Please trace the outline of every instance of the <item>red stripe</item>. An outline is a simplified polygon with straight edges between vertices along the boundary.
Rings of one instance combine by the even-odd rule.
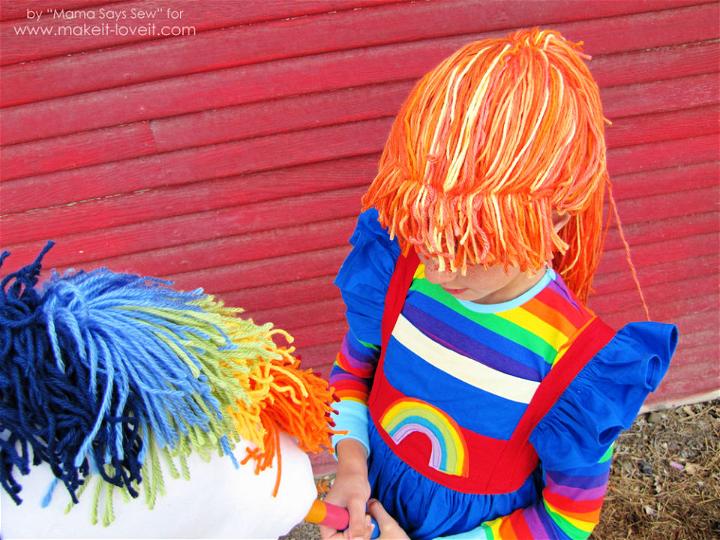
[[[556,508],[576,513],[586,513],[594,511],[600,508],[603,503],[603,497],[587,500],[579,501],[545,490],[543,493],[543,497]]]
[[[589,315],[576,310],[567,300],[558,293],[550,289],[549,287],[545,287],[541,292],[537,294],[535,298],[547,306],[551,309],[556,311],[563,315],[567,320],[577,328],[582,327],[588,319]]]
[[[366,365],[360,368],[352,366],[346,357],[339,351],[336,357],[336,364],[345,371],[349,373],[360,377],[367,378],[371,376],[373,372],[374,366],[368,363],[363,363]]]
[[[530,539],[535,538],[529,526],[524,517],[524,513],[522,509],[519,509],[512,513],[509,517],[512,526],[515,533],[519,539]]]
[[[368,391],[369,386],[361,381],[351,380],[337,380],[330,383],[337,389],[342,389],[346,390],[349,389],[363,391]]]

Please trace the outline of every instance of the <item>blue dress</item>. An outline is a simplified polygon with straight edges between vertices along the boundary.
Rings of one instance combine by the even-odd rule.
[[[372,209],[361,214],[350,244],[354,245],[334,282],[340,289],[347,308],[348,331],[330,377],[340,398],[335,419],[338,429],[347,429],[349,434],[335,437],[334,444],[345,437],[354,438],[366,446],[372,496],[380,501],[411,538],[427,539],[436,537],[479,538],[587,538],[597,521],[608,481],[613,444],[619,434],[632,423],[648,393],[656,389],[667,370],[679,336],[675,325],[652,322],[635,322],[625,325],[584,367],[529,436],[541,462],[518,490],[500,494],[473,494],[452,490],[424,476],[402,460],[385,442],[367,416],[366,399],[379,353],[380,329],[385,295],[400,249],[377,221],[377,213]],[[497,304],[461,305],[451,316],[471,310],[482,312],[484,317],[501,317],[512,320],[511,314],[521,311],[526,315],[554,287],[562,287],[561,279],[553,273],[553,282],[546,281],[514,300]],[[512,429],[517,402],[483,401],[482,390],[468,388],[468,408],[478,412],[477,424],[500,431],[505,422]],[[406,301],[403,313],[421,322],[430,319],[416,314],[423,309],[435,316],[451,304],[438,295],[419,277]],[[541,361],[536,367],[541,379],[553,366]],[[428,327],[419,327],[427,335],[440,341],[441,332]],[[426,384],[420,379],[414,379],[418,386]],[[438,383],[429,379],[428,387]]]

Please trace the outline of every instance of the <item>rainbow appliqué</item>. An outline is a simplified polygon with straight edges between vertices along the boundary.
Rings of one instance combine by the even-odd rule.
[[[452,475],[468,477],[468,454],[466,442],[457,423],[442,411],[426,402],[412,398],[403,398],[394,402],[383,414],[380,420],[380,424],[396,444],[400,444],[410,433],[419,432],[426,436],[431,442],[431,454],[429,462],[429,466],[441,472]]]

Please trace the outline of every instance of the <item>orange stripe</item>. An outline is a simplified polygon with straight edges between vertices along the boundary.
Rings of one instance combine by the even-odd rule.
[[[506,516],[503,520],[499,530],[502,540],[518,540],[518,536],[517,536],[510,520]]]
[[[589,512],[576,512],[568,511],[555,507],[558,512],[563,516],[575,519],[581,521],[595,524],[599,522],[600,513],[601,509],[599,508],[593,511]]]
[[[363,392],[355,390],[336,390],[336,394],[338,398],[342,399],[349,398],[354,398],[366,402],[368,397],[368,392]]]
[[[525,303],[522,307],[548,324],[554,327],[569,338],[576,332],[577,328],[559,311],[552,308],[534,298]]]

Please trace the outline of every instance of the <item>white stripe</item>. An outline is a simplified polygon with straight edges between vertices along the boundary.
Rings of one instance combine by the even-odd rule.
[[[432,340],[411,324],[404,316],[400,315],[394,328],[392,335],[404,346],[428,363],[448,374],[470,385],[506,399],[526,404],[530,402],[540,382],[528,380],[510,375],[494,369],[449,349]]]

